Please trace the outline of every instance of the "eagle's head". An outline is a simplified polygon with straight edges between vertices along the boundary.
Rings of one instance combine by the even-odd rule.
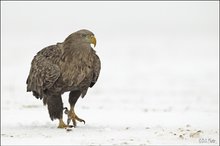
[[[77,31],[73,33],[66,38],[64,42],[67,43],[75,42],[73,43],[77,44],[81,44],[88,45],[93,44],[95,48],[96,44],[96,39],[94,35],[91,31],[84,29],[81,30]]]

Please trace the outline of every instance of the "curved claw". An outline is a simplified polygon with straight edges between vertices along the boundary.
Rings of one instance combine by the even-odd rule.
[[[85,120],[81,119],[77,116],[75,116],[76,120],[80,122],[83,122],[85,125]]]
[[[68,114],[69,112],[68,108],[66,107],[63,108],[65,114]]]
[[[68,125],[69,128],[75,127],[72,125]]]

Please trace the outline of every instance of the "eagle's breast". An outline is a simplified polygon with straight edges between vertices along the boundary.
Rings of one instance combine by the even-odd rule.
[[[86,82],[87,82],[89,86],[89,81],[90,83],[92,79],[93,63],[93,52],[92,50],[88,50],[88,48],[86,48],[84,49],[72,50],[65,54],[63,61],[60,61],[61,75],[62,82],[69,87],[76,88],[80,88],[81,84],[86,84],[82,82]]]

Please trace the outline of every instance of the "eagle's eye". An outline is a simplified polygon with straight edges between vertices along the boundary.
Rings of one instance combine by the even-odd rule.
[[[88,36],[85,34],[80,35],[83,37],[84,37]]]

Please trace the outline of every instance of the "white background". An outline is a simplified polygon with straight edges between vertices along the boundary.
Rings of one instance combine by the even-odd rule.
[[[219,128],[219,89],[219,10],[219,2],[164,2],[159,1],[155,2],[1,2],[1,130],[2,144],[103,144],[133,144],[137,145],[154,144],[201,144],[201,139],[206,139],[205,144],[213,144],[207,139],[215,140],[214,144],[218,144]],[[47,46],[61,42],[71,33],[83,28],[91,30],[96,35],[97,41],[96,50],[102,61],[102,69],[98,82],[88,93],[85,98],[78,101],[76,109],[81,117],[85,119],[87,123],[84,127],[80,122],[77,128],[66,135],[62,130],[56,128],[57,122],[50,121],[46,107],[43,107],[42,102],[34,98],[31,94],[26,92],[26,79],[28,75],[32,58],[38,51]],[[182,133],[175,135],[171,132],[178,132],[179,127],[186,131],[183,139],[179,137]],[[201,134],[194,138],[189,135],[197,130],[202,130]],[[68,106],[67,98],[69,94],[64,94],[63,103]],[[190,125],[190,132],[185,128]],[[75,140],[71,140],[74,136]]]

